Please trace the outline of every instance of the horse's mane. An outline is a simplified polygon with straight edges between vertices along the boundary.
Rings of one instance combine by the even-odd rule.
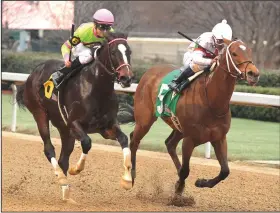
[[[122,32],[107,32],[105,35],[105,39],[104,41],[99,43],[101,45],[101,49],[103,47],[109,42],[117,38],[122,38],[127,39],[128,33]],[[91,49],[93,56],[95,51],[94,47],[94,45]]]
[[[108,41],[110,41],[117,38],[122,38],[127,39],[128,34],[124,32],[109,32],[105,35],[105,39]]]

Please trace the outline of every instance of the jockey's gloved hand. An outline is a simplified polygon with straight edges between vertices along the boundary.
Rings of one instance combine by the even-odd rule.
[[[66,59],[64,62],[66,67],[71,67],[71,63],[72,65],[71,61],[68,60],[70,59]]]
[[[212,64],[218,61],[218,57],[217,55],[214,59],[213,57],[211,64]]]

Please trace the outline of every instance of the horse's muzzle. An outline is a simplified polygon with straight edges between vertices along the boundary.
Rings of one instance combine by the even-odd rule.
[[[121,76],[119,80],[120,85],[124,88],[129,87],[130,87],[132,80],[130,77],[126,76]]]
[[[259,72],[248,71],[246,77],[246,79],[249,85],[253,86],[257,84],[259,80],[260,76]]]

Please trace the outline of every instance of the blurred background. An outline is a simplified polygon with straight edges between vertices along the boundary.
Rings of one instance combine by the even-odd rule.
[[[234,91],[276,95],[280,95],[280,2],[274,1],[1,1],[2,23],[2,58],[1,62],[2,72],[29,73],[36,65],[45,60],[53,58],[62,59],[60,51],[61,46],[70,36],[71,23],[75,23],[76,27],[85,22],[90,22],[93,14],[97,9],[107,8],[115,15],[115,30],[129,32],[128,42],[132,50],[132,65],[136,78],[135,82],[137,83],[145,71],[154,64],[171,63],[181,67],[183,55],[187,48],[189,41],[178,35],[176,31],[181,31],[190,37],[195,38],[204,32],[211,31],[214,25],[226,18],[233,31],[233,37],[241,39],[252,48],[254,62],[261,71],[260,81],[256,87],[250,87],[240,80]],[[235,105],[231,105],[233,120],[232,128],[229,134],[229,147],[232,159],[237,155],[239,160],[245,158],[256,159],[279,159],[279,133],[280,111],[276,108],[270,108]],[[150,148],[165,151],[164,140],[170,133],[169,127],[161,123],[146,136],[142,148],[149,144]],[[2,129],[9,130],[11,115],[11,107],[12,101],[9,93],[10,85],[2,83]],[[24,132],[38,134],[35,123],[30,113],[26,111],[19,113],[18,129]],[[119,101],[133,105],[133,98],[128,95],[119,95]],[[124,128],[128,133],[134,128],[126,125]],[[160,135],[161,141],[154,143],[153,141]]]
[[[225,18],[232,27],[233,31],[233,37],[238,37],[250,45],[254,53],[254,60],[257,65],[263,68],[272,69],[277,69],[280,65],[280,2],[274,1],[162,1],[117,1],[119,2],[106,1],[2,1],[2,48],[19,52],[24,51],[55,52],[59,53],[61,44],[69,37],[72,22],[74,22],[77,28],[81,23],[90,22],[93,14],[98,8],[106,8],[113,12],[115,16],[115,28],[119,30],[129,32],[129,37],[168,38],[182,38],[177,33],[179,30],[194,38],[206,31],[211,31],[212,27]],[[157,45],[152,45],[153,41],[145,45],[145,41],[133,42],[133,58],[146,59],[152,59],[156,57],[159,60],[166,60],[172,63],[181,63],[181,56],[186,48],[186,44],[175,42],[171,44],[168,42]],[[168,46],[168,54],[165,54],[165,46]]]

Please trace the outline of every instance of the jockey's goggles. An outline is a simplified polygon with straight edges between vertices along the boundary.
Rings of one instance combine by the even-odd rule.
[[[96,26],[99,30],[104,31],[106,30],[107,31],[111,29],[111,25],[101,24],[96,24]]]
[[[224,43],[223,39],[216,39],[216,44],[221,45]]]

